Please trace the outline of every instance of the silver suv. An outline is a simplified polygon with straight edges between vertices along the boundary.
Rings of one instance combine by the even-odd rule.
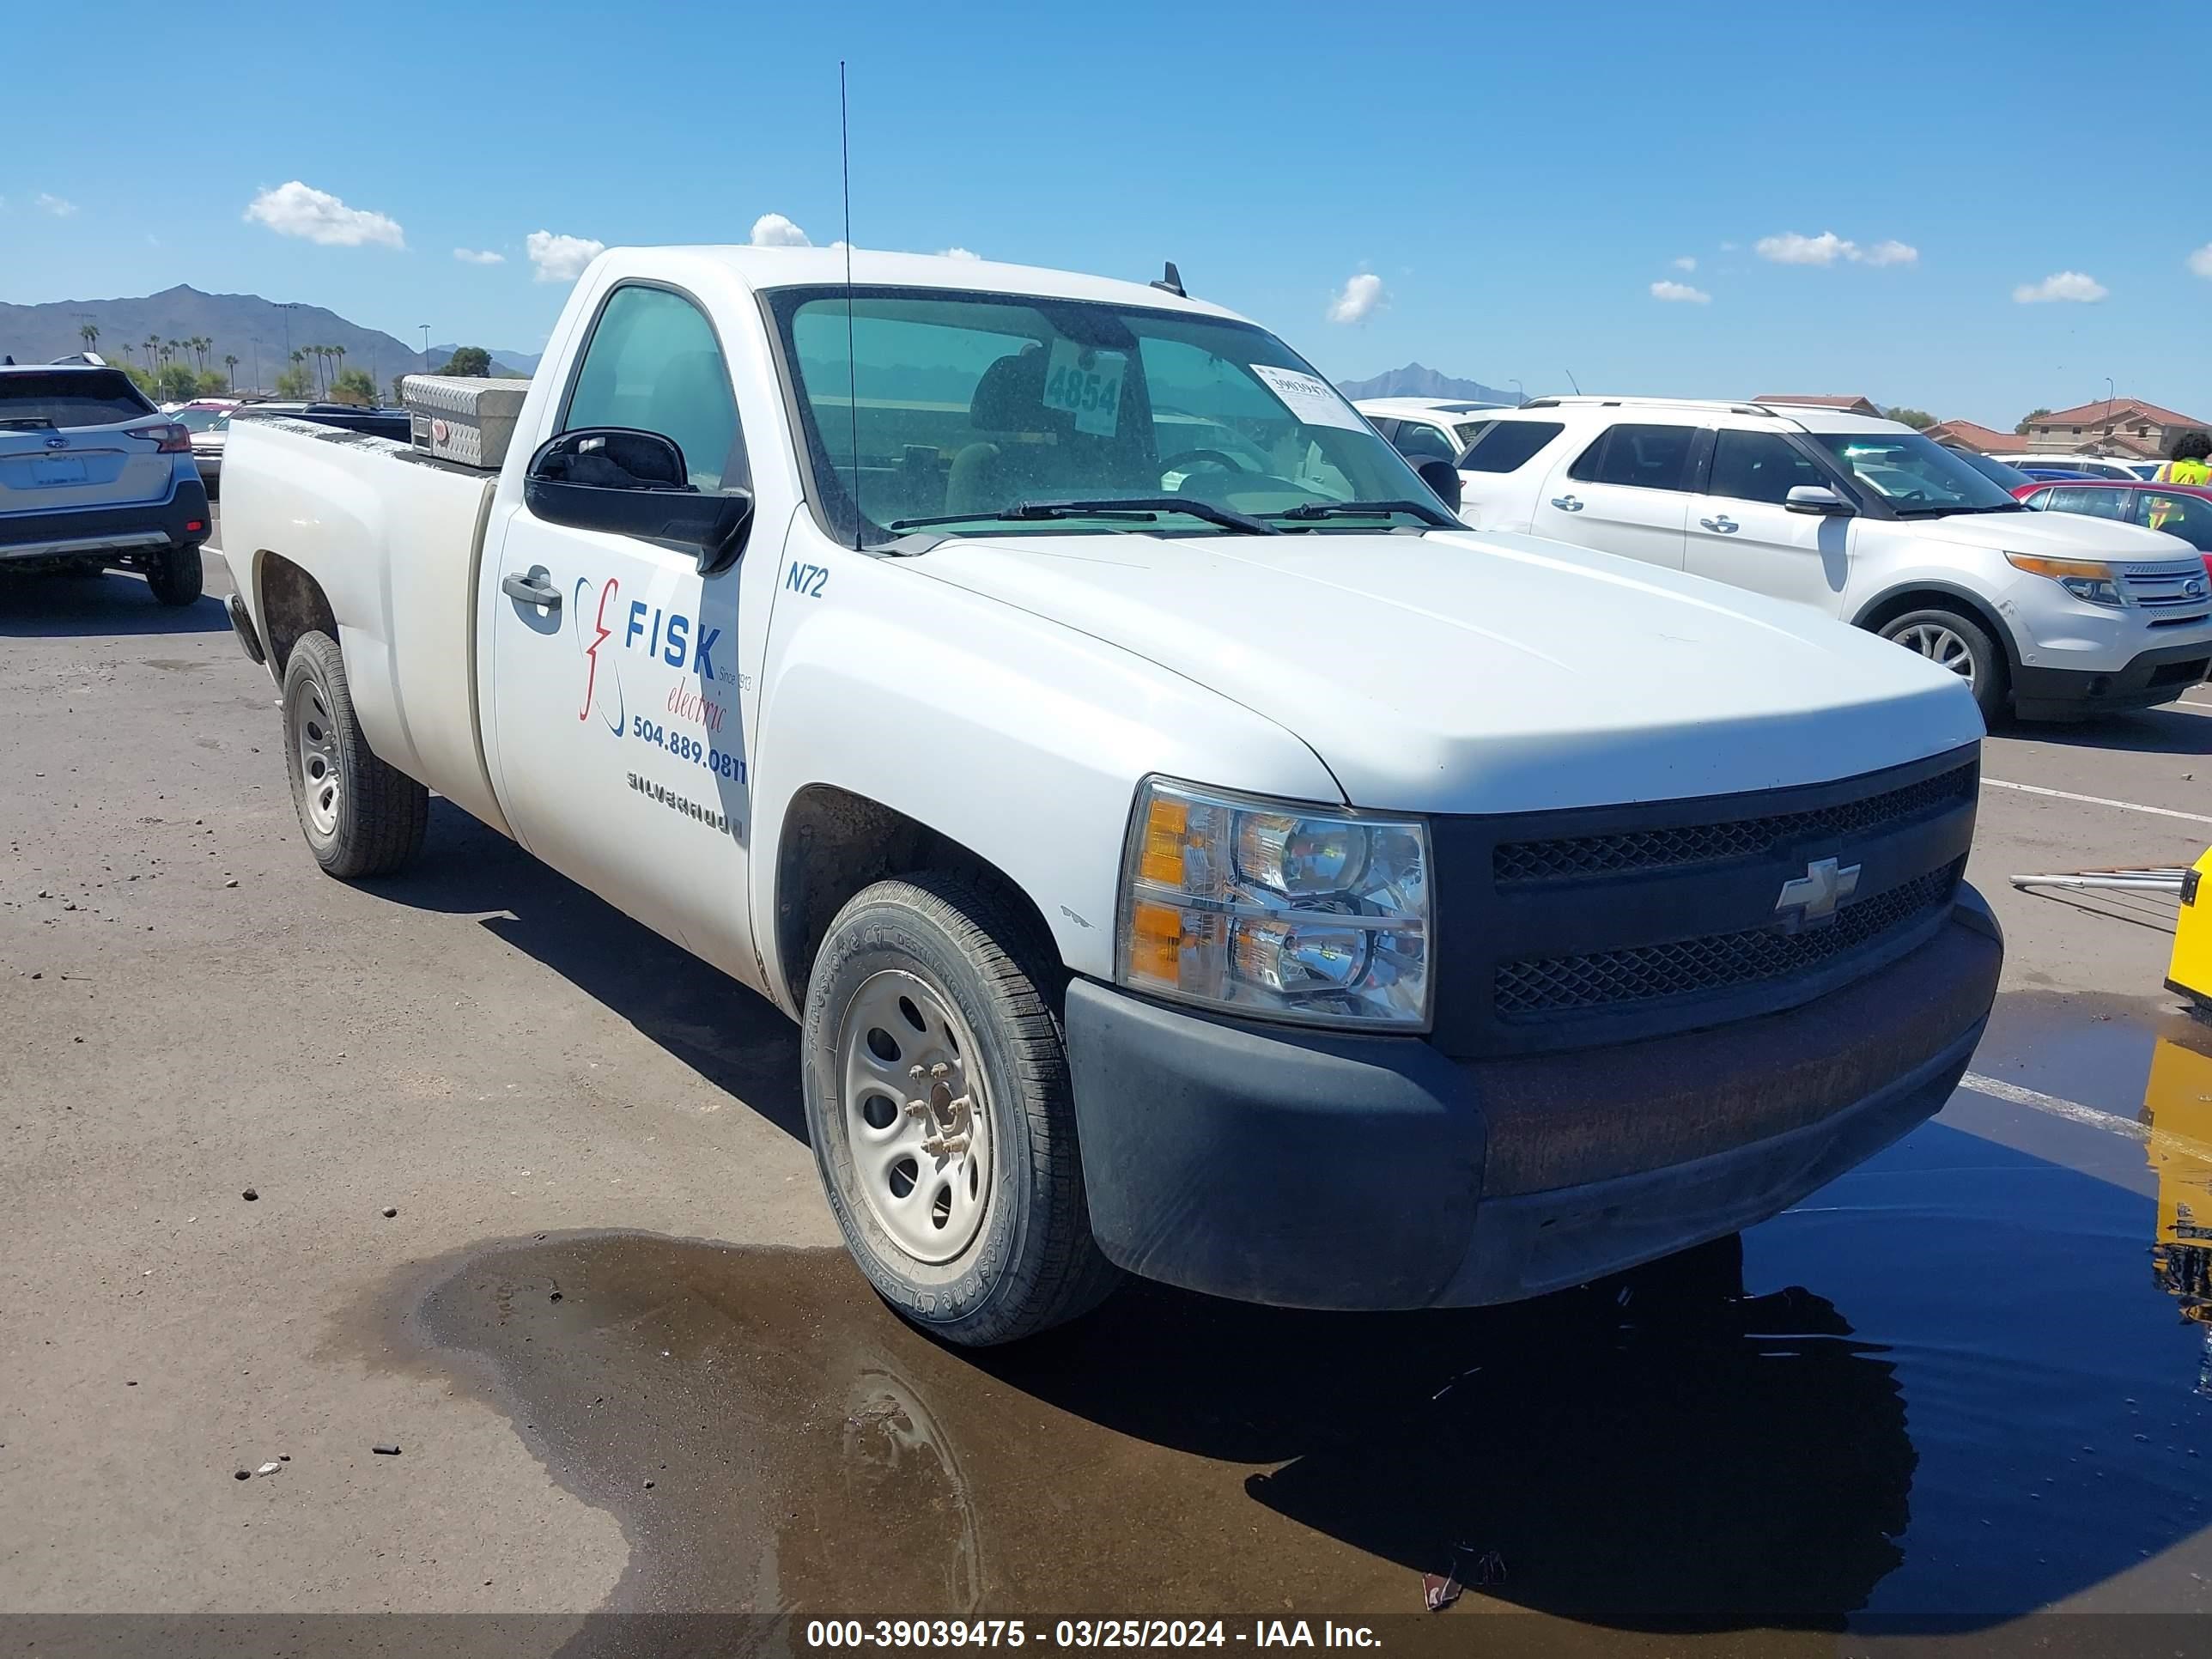
[[[201,548],[210,532],[210,512],[185,428],[165,417],[122,371],[91,357],[43,366],[0,365],[0,571],[92,569],[123,565],[143,572],[155,597],[167,605],[190,605],[203,592]]]

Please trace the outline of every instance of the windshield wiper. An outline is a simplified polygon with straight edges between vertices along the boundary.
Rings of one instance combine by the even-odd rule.
[[[1401,499],[1376,501],[1317,501],[1270,514],[1268,518],[1310,521],[1337,518],[1381,518],[1401,513],[1412,515],[1435,527],[1459,527],[1457,521],[1440,513],[1437,508],[1410,500]]]
[[[1259,519],[1197,500],[1170,496],[1127,496],[1084,500],[1024,501],[997,510],[892,520],[886,527],[896,531],[964,522],[1000,521],[1005,522],[1042,521],[1090,517],[1145,520],[1164,512],[1181,513],[1239,533],[1273,535],[1284,532]]]
[[[1983,505],[1958,505],[1942,506],[1930,505],[1899,507],[1894,509],[1899,518],[1966,515],[2030,510],[2018,501]]]

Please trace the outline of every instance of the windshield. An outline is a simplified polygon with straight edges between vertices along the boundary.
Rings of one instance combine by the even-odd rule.
[[[49,372],[25,371],[0,374],[0,423],[24,425],[42,424],[59,428],[115,424],[158,412],[119,370],[58,369]]]
[[[204,408],[188,408],[176,412],[172,417],[173,422],[195,433],[221,429],[227,425],[229,411],[224,410]]]
[[[1814,439],[1837,456],[1854,479],[1890,504],[1902,516],[1921,516],[1936,514],[2013,509],[2019,506],[2008,490],[1967,464],[1964,459],[1917,433],[1814,434]]]
[[[1246,324],[1182,313],[1047,297],[860,287],[848,301],[844,289],[787,289],[769,296],[799,402],[816,499],[834,534],[880,544],[924,526],[947,535],[1004,534],[1007,521],[1023,522],[1026,533],[1220,534],[1224,527],[1320,533],[1452,521],[1410,466],[1334,388],[1274,337]]]

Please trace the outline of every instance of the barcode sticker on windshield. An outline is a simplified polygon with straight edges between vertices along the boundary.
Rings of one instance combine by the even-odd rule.
[[[1054,337],[1049,352],[1042,402],[1045,408],[1073,414],[1078,432],[1109,437],[1115,432],[1127,357],[1124,352],[1085,348],[1063,337]]]
[[[1337,391],[1326,381],[1306,373],[1266,365],[1250,364],[1249,370],[1273,392],[1297,420],[1305,424],[1338,427],[1356,431],[1367,429],[1364,422]]]

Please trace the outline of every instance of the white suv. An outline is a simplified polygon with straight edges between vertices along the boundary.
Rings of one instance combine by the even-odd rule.
[[[2169,702],[2212,670],[2212,597],[2203,558],[2174,537],[2109,520],[2028,512],[2003,489],[1911,428],[1886,420],[1782,405],[1586,396],[1551,398],[1490,413],[1460,460],[1463,520],[1483,531],[1523,532],[1691,573],[1814,607],[1919,651],[1969,679],[1985,717],[2066,718]]]

